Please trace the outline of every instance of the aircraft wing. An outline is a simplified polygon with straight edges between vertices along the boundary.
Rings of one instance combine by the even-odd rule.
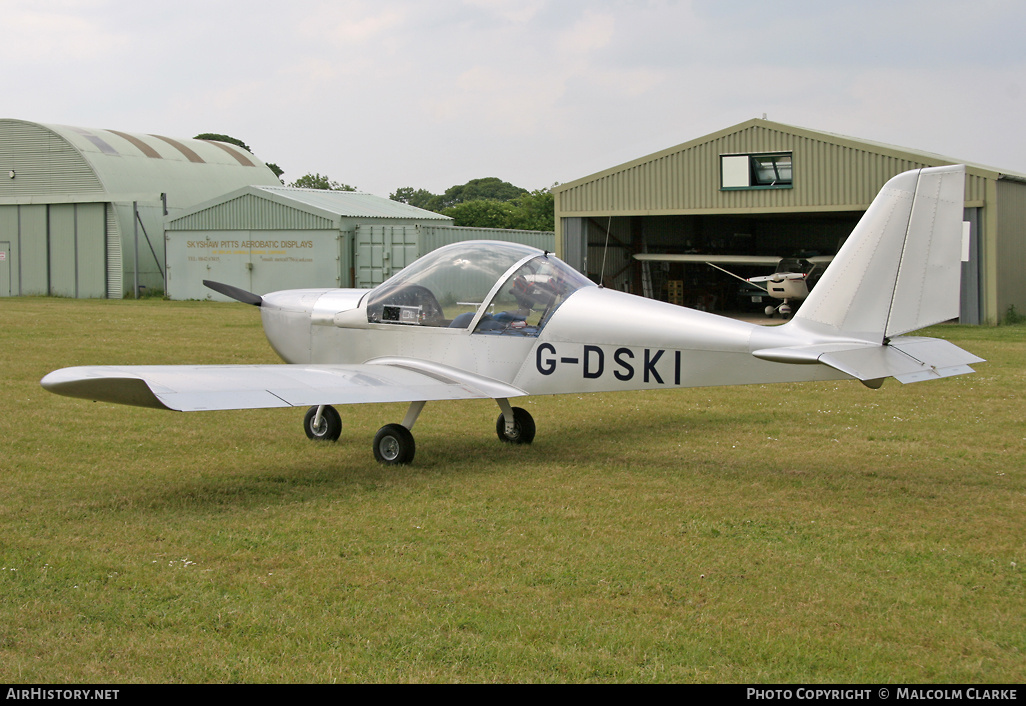
[[[767,266],[776,267],[782,258],[774,256],[717,255],[689,254],[665,254],[643,253],[632,256],[637,260],[642,261],[669,262],[698,263],[708,263],[747,266]]]
[[[802,273],[795,273],[787,272],[785,273],[776,273],[772,275],[758,276],[745,279],[750,283],[765,282],[769,281],[778,282],[785,280],[796,280],[805,279],[806,275]]]
[[[734,255],[688,254],[675,254],[643,253],[632,256],[637,260],[642,261],[694,263],[705,263],[746,266],[777,266],[782,258],[778,256]],[[830,255],[795,258],[817,265],[828,265],[835,257]]]
[[[351,365],[319,365],[285,364],[260,365],[94,366],[67,368],[50,373],[41,382],[44,388],[58,394],[85,399],[180,411],[248,409],[329,404],[348,404],[518,397],[527,394],[522,390],[494,380],[446,366],[413,359],[385,358],[368,363]]]

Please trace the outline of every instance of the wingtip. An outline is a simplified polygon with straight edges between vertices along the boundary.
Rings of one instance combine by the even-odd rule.
[[[40,380],[41,387],[54,394],[87,400],[161,409],[171,409],[158,398],[143,379],[115,370],[85,367],[63,368],[49,373]]]

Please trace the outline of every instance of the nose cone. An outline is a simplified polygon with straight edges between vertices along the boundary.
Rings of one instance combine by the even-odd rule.
[[[265,334],[272,347],[283,360],[290,363],[314,363],[312,356],[312,331],[314,326],[333,326],[335,315],[358,307],[362,298],[369,290],[359,289],[306,289],[302,290],[286,290],[267,294],[262,297],[261,313]]]
[[[270,293],[262,296],[261,314],[264,331],[268,341],[277,354],[287,363],[311,363],[311,324],[313,311],[317,301],[327,290],[317,290],[288,290]]]

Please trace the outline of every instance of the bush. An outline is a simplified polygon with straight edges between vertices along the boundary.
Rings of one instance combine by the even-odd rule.
[[[1018,313],[1014,304],[1009,306],[1004,316],[999,323],[1002,325],[1018,325],[1026,323],[1026,315]]]

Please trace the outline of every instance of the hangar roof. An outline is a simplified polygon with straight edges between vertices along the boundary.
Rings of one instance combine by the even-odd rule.
[[[194,207],[167,223],[167,230],[274,229],[340,229],[343,221],[350,219],[451,223],[453,218],[368,193],[256,185],[244,187]]]
[[[63,195],[67,197],[105,193],[111,199],[126,200],[138,195],[151,200],[155,194],[167,193],[170,207],[186,207],[241,186],[253,184],[280,185],[280,181],[266,165],[249,152],[235,145],[218,142],[112,130],[37,123],[11,119],[0,119],[0,168],[15,175],[0,181],[0,197],[41,197]]]
[[[592,216],[614,213],[629,214],[843,211],[864,210],[888,177],[916,167],[967,164],[966,205],[982,203],[986,181],[1003,180],[1026,182],[1025,175],[935,154],[758,119],[754,119],[552,188],[556,199],[557,225],[563,215]],[[784,154],[793,159],[793,188],[725,190],[721,172],[724,156]]]
[[[307,206],[324,210],[337,215],[351,217],[363,217],[452,221],[451,217],[371,194],[362,192],[293,188],[281,186],[260,186],[256,190],[271,195],[276,195]]]

